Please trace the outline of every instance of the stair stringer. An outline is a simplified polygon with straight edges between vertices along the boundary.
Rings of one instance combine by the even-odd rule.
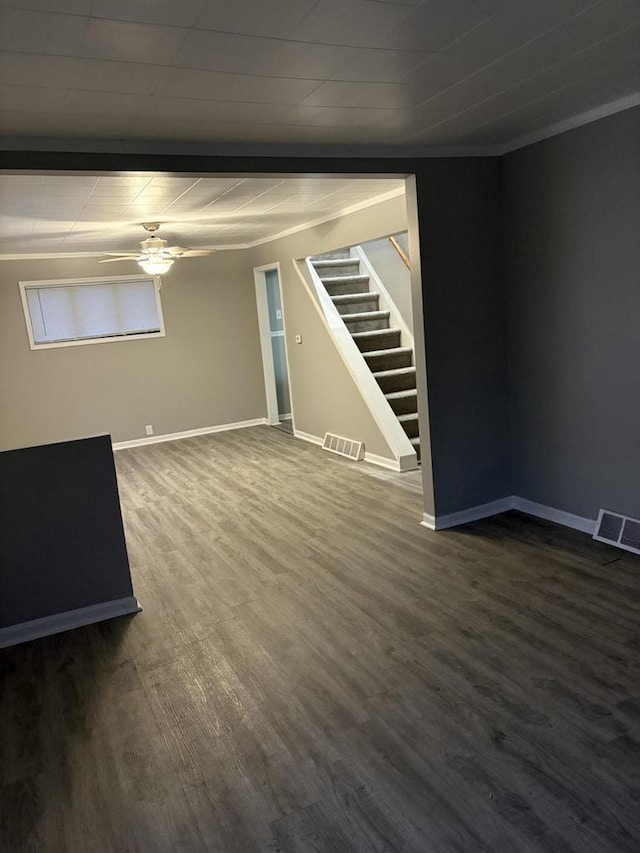
[[[365,360],[353,339],[341,316],[308,257],[303,262],[293,259],[294,269],[308,292],[343,361],[354,381],[364,402],[385,439],[394,457],[398,471],[414,470],[418,467],[416,452]]]
[[[378,292],[380,296],[380,308],[390,312],[390,326],[401,330],[401,346],[410,348],[415,354],[415,346],[413,333],[401,314],[382,281],[371,264],[362,247],[358,245],[350,248],[350,257],[360,261],[360,268],[369,276],[372,289]]]

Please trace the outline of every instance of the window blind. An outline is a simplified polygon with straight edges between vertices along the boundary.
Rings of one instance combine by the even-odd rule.
[[[104,281],[94,280],[90,282],[55,284],[43,284],[35,283],[26,285],[25,292],[34,343],[43,344],[78,341],[145,334],[161,333],[161,323],[154,279],[133,280]]]

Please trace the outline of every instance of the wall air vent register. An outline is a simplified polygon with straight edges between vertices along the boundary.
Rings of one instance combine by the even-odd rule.
[[[596,524],[596,530],[593,536],[595,540],[601,541],[640,555],[640,520],[631,518],[605,509],[601,509]]]
[[[355,461],[358,461],[364,458],[364,443],[355,441],[326,432],[322,448],[333,453],[347,457]]]

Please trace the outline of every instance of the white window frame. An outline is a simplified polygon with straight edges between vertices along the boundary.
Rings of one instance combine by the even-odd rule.
[[[39,280],[35,281],[18,281],[27,333],[31,350],[38,350],[103,343],[141,340],[155,338],[165,337],[165,328],[160,295],[161,282],[160,276],[141,275],[88,277],[71,279]],[[154,286],[160,331],[144,333],[135,333],[120,335],[113,335],[62,341],[42,343],[37,343],[34,338],[33,330],[27,298],[27,290],[35,288],[87,285],[93,285],[99,283],[122,282],[141,281],[153,282]]]

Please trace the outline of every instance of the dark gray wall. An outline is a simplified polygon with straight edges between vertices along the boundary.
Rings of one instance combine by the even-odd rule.
[[[100,436],[91,438],[8,451],[0,453],[0,628],[76,609],[133,596],[110,437]]]
[[[509,452],[507,384],[506,312],[502,257],[500,165],[498,159],[470,159],[427,162],[417,178],[429,409],[435,510],[436,515],[448,514],[511,495]]]
[[[636,516],[640,515],[640,109],[636,108],[588,125],[508,155],[504,160],[506,269],[509,297],[509,348],[514,494],[592,519],[600,506]]]

